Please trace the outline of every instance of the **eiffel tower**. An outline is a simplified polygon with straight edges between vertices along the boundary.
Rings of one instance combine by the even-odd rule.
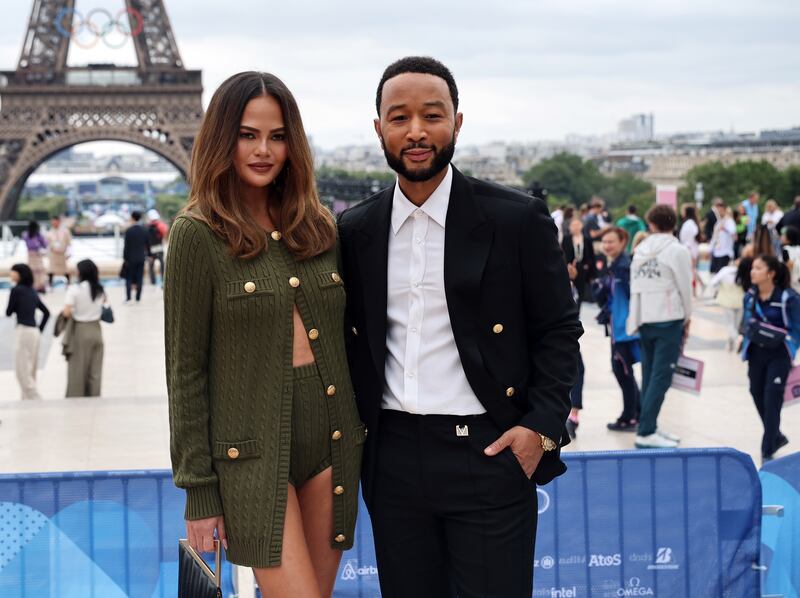
[[[71,32],[85,24],[72,24],[76,17],[75,0],[34,0],[24,44],[16,70],[0,72],[0,221],[13,218],[23,186],[32,172],[52,155],[80,143],[102,140],[129,142],[151,150],[168,160],[185,176],[188,171],[192,144],[203,114],[201,102],[202,84],[201,71],[184,69],[163,0],[125,0],[125,11],[119,19],[126,19],[135,48],[138,66],[126,67],[106,64],[83,67],[66,67]],[[105,11],[94,11],[99,21]]]

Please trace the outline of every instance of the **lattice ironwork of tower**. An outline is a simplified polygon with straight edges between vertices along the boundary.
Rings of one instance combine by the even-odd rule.
[[[92,31],[105,31],[100,22],[108,14],[97,10],[91,18],[98,20],[90,25],[78,21],[89,17],[75,12],[75,0],[34,0],[25,40],[16,71],[0,71],[0,220],[12,218],[25,181],[40,164],[59,151],[86,141],[108,140],[130,142],[151,150],[168,160],[184,175],[188,172],[191,148],[203,114],[201,101],[202,85],[201,70],[185,70],[174,38],[163,0],[125,0],[126,9],[116,27],[132,36],[138,65],[134,67],[121,67],[110,64],[66,67],[71,34],[82,27]]]

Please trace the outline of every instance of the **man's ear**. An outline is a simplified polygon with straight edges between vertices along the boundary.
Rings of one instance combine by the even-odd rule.
[[[374,128],[380,142],[382,149],[385,149],[381,128],[380,121],[379,117],[373,120],[374,124]]]
[[[463,124],[463,113],[459,112],[458,112],[455,117],[455,128],[454,135],[457,140],[458,136],[458,135]]]

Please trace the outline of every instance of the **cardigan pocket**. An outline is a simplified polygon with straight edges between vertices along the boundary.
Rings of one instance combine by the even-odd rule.
[[[257,458],[261,458],[261,444],[259,440],[248,440],[231,442],[221,441],[215,441],[212,456],[215,459],[219,459],[227,461],[236,461]]]
[[[326,289],[338,287],[343,287],[344,283],[342,278],[338,271],[334,270],[329,270],[316,273],[319,288]]]
[[[366,440],[367,433],[367,429],[365,425],[361,424],[354,429],[354,444],[359,445],[364,444]]]
[[[230,281],[226,281],[227,299],[231,300],[244,298],[266,294],[274,294],[275,292],[272,286],[271,279],[268,277],[255,278],[242,280]]]

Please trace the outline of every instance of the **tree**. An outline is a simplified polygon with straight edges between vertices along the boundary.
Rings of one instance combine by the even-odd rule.
[[[711,162],[697,166],[688,171],[685,177],[686,185],[679,189],[680,202],[693,202],[697,182],[703,183],[704,201],[708,206],[714,197],[721,197],[729,206],[738,203],[754,191],[758,192],[762,195],[762,199],[773,198],[785,205],[789,201],[790,185],[788,171],[782,172],[767,161],[743,161],[727,166],[718,161]],[[800,183],[800,172],[796,175],[792,172],[792,176],[799,176],[796,182]],[[796,188],[800,191],[800,185]]]
[[[605,177],[605,184],[598,193],[606,202],[609,208],[625,208],[630,203],[633,197],[637,197],[643,194],[652,194],[655,199],[653,186],[648,182],[638,178],[629,173],[620,173],[610,177]]]
[[[579,156],[562,152],[531,167],[523,176],[526,187],[530,187],[535,181],[547,189],[551,195],[566,199],[577,205],[586,202],[603,187],[605,179],[593,162],[584,160]]]

